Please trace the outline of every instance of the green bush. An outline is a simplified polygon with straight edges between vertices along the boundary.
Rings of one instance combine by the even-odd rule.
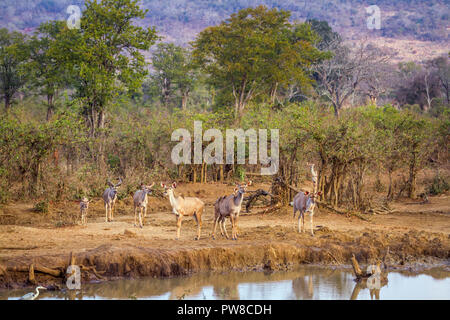
[[[41,201],[37,203],[36,203],[33,209],[33,211],[40,213],[45,213],[45,214],[49,212],[49,205],[48,201],[44,200],[45,201]]]
[[[436,175],[432,183],[428,188],[427,193],[431,195],[438,195],[447,192],[450,188],[450,184],[442,177],[438,175]]]
[[[385,187],[381,181],[380,178],[377,178],[375,182],[375,183],[374,187],[376,192],[383,192],[385,191]]]

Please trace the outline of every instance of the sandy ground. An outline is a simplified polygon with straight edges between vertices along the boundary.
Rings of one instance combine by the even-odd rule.
[[[99,268],[102,252],[115,250],[127,255],[136,250],[151,250],[152,254],[159,253],[207,250],[208,261],[203,269],[215,269],[214,265],[212,249],[237,250],[239,255],[246,253],[252,256],[251,247],[279,246],[274,251],[281,250],[287,255],[285,246],[281,249],[280,245],[288,245],[294,250],[317,248],[328,251],[326,263],[343,264],[348,263],[348,255],[353,252],[366,260],[381,255],[389,246],[394,257],[393,263],[402,264],[414,261],[429,262],[428,258],[434,258],[449,262],[450,255],[450,196],[430,197],[430,204],[419,204],[409,200],[391,204],[396,211],[392,214],[368,216],[369,222],[354,216],[345,216],[319,209],[314,216],[314,225],[317,232],[313,238],[309,233],[300,234],[296,232],[296,220],[292,216],[292,207],[287,207],[273,213],[259,214],[259,208],[253,208],[251,213],[242,212],[239,221],[240,238],[236,241],[228,240],[220,236],[219,227],[217,240],[212,240],[213,204],[217,196],[233,192],[233,185],[211,184],[206,186],[198,184],[180,186],[178,191],[185,196],[199,196],[206,204],[206,211],[203,216],[202,240],[195,241],[196,224],[193,218],[183,220],[180,240],[175,240],[176,223],[167,199],[151,198],[146,224],[142,229],[134,227],[131,196],[118,202],[114,222],[105,222],[102,199],[94,199],[89,211],[88,226],[66,225],[69,219],[77,220],[78,202],[52,204],[48,214],[33,213],[31,204],[11,204],[0,210],[0,270],[3,264],[4,275],[7,267],[24,265],[37,260],[47,264],[58,263],[72,251]],[[284,263],[309,262],[320,262],[324,255],[316,256],[302,251],[301,256],[297,251],[291,255],[298,258],[284,258]],[[236,267],[249,267],[252,263],[258,265],[256,248],[253,260],[247,261],[243,258],[236,262]],[[263,249],[261,266],[268,264],[267,255]],[[119,267],[107,274],[118,276],[127,271],[118,271]],[[279,254],[272,261],[281,264]],[[251,190],[268,186],[256,185]],[[309,231],[309,218],[304,225]],[[145,275],[149,272],[140,270],[139,275]],[[227,222],[229,234],[232,228]]]

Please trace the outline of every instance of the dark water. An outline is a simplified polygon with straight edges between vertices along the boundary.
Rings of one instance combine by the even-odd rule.
[[[353,276],[350,269],[335,269],[313,266],[304,266],[291,271],[270,273],[256,272],[202,273],[191,276],[161,279],[157,278],[132,279],[112,281],[94,284],[84,284],[80,291],[41,292],[39,299],[248,299],[253,300],[266,299],[273,300],[296,299],[440,299],[450,300],[450,271],[439,268],[431,269],[419,274],[414,274],[406,272],[389,272],[388,277],[388,283],[379,288],[368,289],[365,284],[358,284],[353,281]],[[32,290],[0,291],[0,299],[16,299]]]

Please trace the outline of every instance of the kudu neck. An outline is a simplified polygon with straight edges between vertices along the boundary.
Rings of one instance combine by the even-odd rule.
[[[240,193],[242,192],[238,192],[237,195],[234,196],[234,201],[235,205],[239,205],[242,201],[243,196],[244,192]]]
[[[177,203],[178,199],[178,198],[177,196],[176,198],[173,190],[170,190],[169,192],[168,190],[169,200],[172,206],[173,205],[176,203]]]

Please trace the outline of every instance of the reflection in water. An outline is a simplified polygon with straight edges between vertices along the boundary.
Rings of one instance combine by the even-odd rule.
[[[247,299],[251,300],[268,299],[296,299],[300,300],[309,299],[450,299],[450,271],[439,269],[428,271],[424,274],[409,274],[405,272],[391,272],[388,276],[388,282],[375,283],[365,282],[356,283],[350,270],[312,266],[304,266],[291,271],[268,273],[258,272],[202,273],[187,277],[127,279],[100,283],[83,284],[82,290],[75,291],[71,290],[43,292],[39,299],[64,299],[68,300],[89,299]],[[30,289],[20,290],[0,291],[0,299],[17,299]]]

